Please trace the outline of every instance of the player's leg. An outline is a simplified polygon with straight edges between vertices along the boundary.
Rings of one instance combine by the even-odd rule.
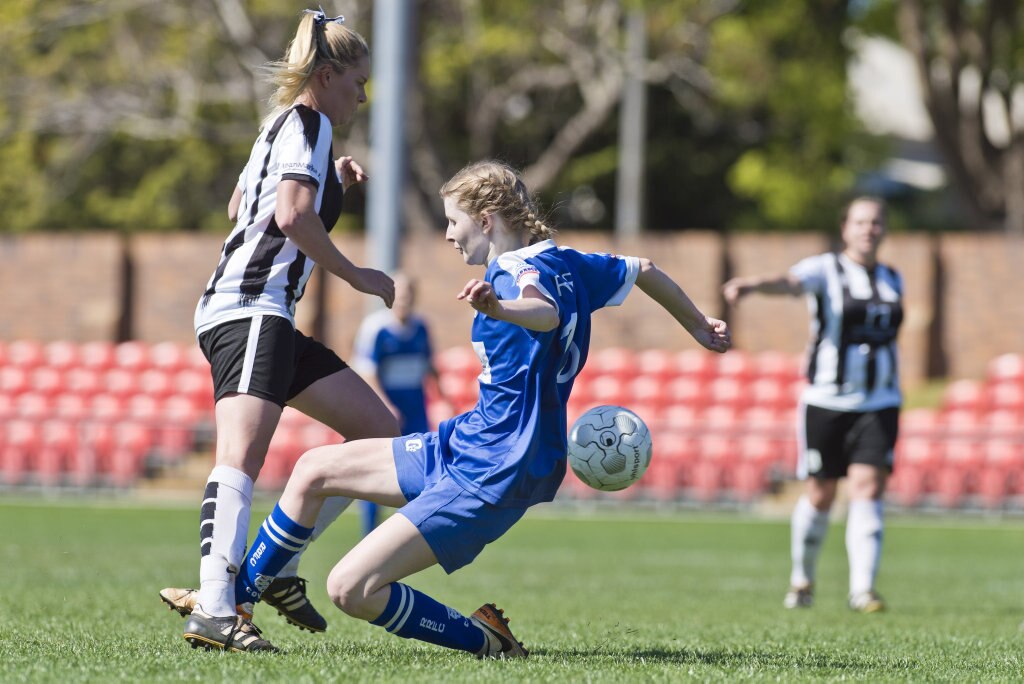
[[[372,389],[332,351],[320,343],[295,331],[296,369],[289,396],[288,405],[328,426],[349,441],[377,437],[392,437],[398,434],[397,421]],[[271,586],[264,592],[263,601],[274,608],[291,623],[301,628],[316,632],[326,630],[326,622],[307,598],[304,579],[297,575],[302,550],[281,570]],[[308,543],[316,540],[322,533],[351,503],[351,498],[336,497],[323,502]]]
[[[236,594],[249,605],[265,598],[275,578],[305,547],[313,533],[325,501],[332,501],[338,498],[374,498],[396,506],[406,502],[398,483],[390,439],[368,439],[315,448],[305,453],[297,462],[278,504],[261,526],[242,567],[236,586]]]
[[[367,621],[393,634],[475,654],[481,657],[525,657],[527,652],[512,634],[501,611],[490,603],[468,616],[399,581],[439,562],[448,573],[471,562],[484,546],[501,535],[523,515],[523,509],[499,509],[469,494],[450,479],[442,478],[385,521],[346,555],[335,567],[328,580],[328,591],[336,605],[347,614]]]
[[[837,439],[837,421],[840,417],[834,412],[812,406],[802,405],[799,410],[798,439],[798,476],[805,481],[804,492],[794,508],[791,518],[791,564],[790,587],[784,599],[784,606],[788,608],[809,607],[813,604],[813,595],[818,558],[828,529],[830,510],[835,497],[839,472],[835,463],[836,455],[839,451]]]
[[[846,543],[850,574],[850,608],[862,612],[876,612],[884,609],[884,603],[875,588],[875,581],[880,564],[884,532],[883,497],[888,476],[893,466],[893,455],[898,429],[898,409],[892,408],[861,415],[850,433],[850,462],[847,484],[850,499],[846,535]]]
[[[234,584],[244,553],[249,524],[253,483],[259,471],[282,409],[272,402],[249,395],[233,394],[219,399],[215,409],[217,432],[216,463],[207,482],[202,505],[200,531],[201,541],[200,586],[184,628],[184,637],[193,647],[220,648],[230,650],[274,650],[271,645],[260,638],[259,633],[248,621],[240,620],[236,612]]]

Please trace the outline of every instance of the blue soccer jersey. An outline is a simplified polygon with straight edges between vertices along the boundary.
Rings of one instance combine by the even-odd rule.
[[[638,258],[586,253],[559,247],[550,239],[500,256],[489,264],[485,277],[500,300],[519,300],[525,287],[532,284],[558,308],[559,327],[547,332],[533,331],[477,313],[472,328],[472,344],[481,361],[478,404],[472,410],[440,424],[439,441],[447,473],[465,489],[494,505],[521,507],[552,500],[565,474],[567,443],[567,402],[575,378],[586,362],[589,348],[592,311],[622,303],[631,289],[639,271]]]
[[[383,392],[402,414],[401,432],[404,434],[429,431],[424,383],[431,371],[432,349],[426,323],[419,316],[412,316],[406,324],[399,322],[390,310],[381,309],[366,319],[360,329],[356,339],[354,353],[355,357],[354,364],[360,372],[375,372]]]

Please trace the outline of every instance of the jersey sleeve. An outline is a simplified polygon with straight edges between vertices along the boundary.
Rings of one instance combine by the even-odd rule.
[[[331,139],[331,127],[323,122],[319,113],[308,110],[301,114],[299,110],[293,110],[282,127],[275,142],[277,161],[277,167],[281,180],[294,180],[312,182],[318,187],[325,182],[327,171],[334,173],[333,164],[327,164]]]
[[[586,253],[568,250],[573,253],[579,274],[583,281],[583,286],[587,289],[593,311],[608,306],[617,306],[623,303],[634,285],[640,269],[640,261],[638,257],[614,255],[605,253]]]
[[[237,186],[240,190],[244,191],[246,186],[246,176],[248,165],[244,165],[242,170],[237,181]]]
[[[536,287],[542,294],[546,298],[557,307],[557,300],[547,288],[543,285],[539,268],[520,256],[509,252],[498,257],[498,266],[491,284],[500,300],[513,300],[522,298],[523,290],[529,285]]]
[[[805,292],[813,294],[819,294],[824,290],[826,281],[825,262],[827,255],[817,255],[801,260],[790,268],[789,273],[799,280]]]

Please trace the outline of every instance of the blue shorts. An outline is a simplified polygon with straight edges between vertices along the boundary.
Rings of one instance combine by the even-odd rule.
[[[527,508],[499,508],[469,493],[447,475],[442,467],[437,432],[408,434],[393,440],[392,445],[399,485],[408,503],[397,511],[414,524],[430,546],[443,569],[449,574],[471,562],[485,546],[499,538],[525,514]]]

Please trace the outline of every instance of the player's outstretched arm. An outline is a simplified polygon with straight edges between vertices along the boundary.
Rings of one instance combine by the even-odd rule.
[[[799,279],[790,274],[774,276],[767,276],[737,277],[731,279],[724,284],[722,290],[726,301],[731,305],[735,305],[743,296],[755,292],[771,295],[785,295],[796,296],[803,293],[804,289]]]
[[[457,299],[466,301],[476,310],[492,318],[509,322],[534,331],[547,332],[557,327],[559,322],[558,313],[554,305],[541,294],[539,290],[531,285],[526,286],[521,299],[505,301],[499,300],[490,283],[472,278],[457,295]]]
[[[731,335],[726,322],[703,315],[678,284],[668,275],[647,258],[640,258],[640,271],[636,280],[636,285],[674,317],[701,345],[710,350],[722,353],[731,348]]]

